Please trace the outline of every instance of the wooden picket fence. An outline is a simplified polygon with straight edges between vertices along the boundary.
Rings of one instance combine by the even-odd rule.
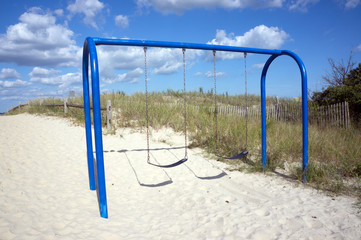
[[[348,102],[341,102],[343,103],[338,103],[333,105],[325,106],[309,106],[309,121],[310,123],[314,123],[322,126],[323,125],[328,125],[340,127],[348,129],[351,125],[350,119],[349,104]]]
[[[64,109],[64,114],[68,114],[68,109],[71,108],[85,108],[83,107],[85,106],[76,104],[68,103],[68,99],[64,97],[63,102],[64,103],[43,103],[43,101],[41,98],[39,104],[44,106],[51,107],[63,107]],[[111,102],[109,99],[107,102],[107,106],[108,107],[99,109],[102,111],[106,111],[106,123],[107,129],[111,129],[111,123],[112,115]],[[19,105],[11,108],[11,109],[7,111],[8,113],[15,110],[23,107],[29,105],[33,104],[32,103],[31,101],[28,101],[28,103],[23,104],[20,102],[19,101]],[[93,109],[92,106],[89,108]]]
[[[349,104],[348,102],[343,102],[327,106],[320,106],[310,103],[308,106],[308,120],[310,124],[316,124],[320,126],[342,127],[348,129],[351,125],[350,119]],[[266,106],[266,113],[267,119],[273,119],[279,121],[297,122],[302,120],[302,106],[300,102],[293,102],[289,103],[282,103]],[[217,107],[217,113],[221,115],[239,116],[240,117],[245,118],[247,113],[248,119],[261,120],[261,109],[260,105],[255,105],[247,108],[247,112],[245,107],[228,105],[221,105]],[[64,103],[43,104],[49,106],[64,106],[64,113],[67,113],[69,107],[83,108],[83,106],[71,104],[67,102],[67,99],[64,99]],[[107,103],[107,108],[101,109],[107,111],[107,125],[109,129],[111,125],[111,105],[110,100]],[[200,106],[189,104],[187,106],[188,111],[200,111]],[[7,112],[9,112],[27,105],[30,105],[30,101],[25,104],[18,103],[20,104]],[[178,102],[174,103],[168,103],[173,107],[179,107],[183,106],[183,103]],[[214,106],[207,109],[211,112],[214,112]],[[160,105],[165,103],[154,103]]]
[[[323,126],[335,126],[344,128],[348,129],[351,125],[350,120],[349,106],[348,102],[343,102],[332,105],[326,106],[320,106],[309,104],[308,109],[308,120],[310,124],[315,124]],[[280,104],[270,105],[266,107],[266,113],[267,119],[273,119],[279,121],[289,121],[296,122],[302,120],[302,107],[301,103],[278,103]],[[228,106],[217,106],[218,114],[224,115],[228,115],[244,117],[246,116],[246,107],[226,105]],[[261,119],[261,108],[258,104],[247,109],[247,114],[249,119]],[[214,107],[210,107],[208,111],[214,112]]]

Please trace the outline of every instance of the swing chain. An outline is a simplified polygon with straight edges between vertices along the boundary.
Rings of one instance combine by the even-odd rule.
[[[187,150],[187,118],[186,101],[186,77],[185,66],[186,68],[185,55],[186,49],[184,48],[182,49],[183,57],[183,70],[184,88],[184,120],[184,124],[185,144],[185,155],[184,159],[188,159]]]
[[[147,162],[150,163],[150,157],[149,140],[149,123],[148,106],[148,91],[147,84],[148,80],[147,71],[147,48],[145,45],[144,50],[144,63],[145,81],[145,85],[146,109],[146,120],[147,138]]]
[[[215,134],[216,132],[215,140],[215,145],[217,155],[218,153],[218,129],[217,112],[217,99],[216,82],[216,50],[213,50],[213,54],[214,70],[214,95],[215,109],[214,113],[215,123]]]

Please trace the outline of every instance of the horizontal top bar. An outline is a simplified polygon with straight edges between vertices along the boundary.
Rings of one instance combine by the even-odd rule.
[[[255,48],[239,47],[234,46],[214,45],[209,44],[189,43],[174,42],[158,41],[139,40],[125,39],[118,39],[96,38],[92,38],[96,45],[113,45],[136,46],[156,47],[177,48],[193,49],[206,50],[214,50],[235,52],[254,53],[258,54],[281,55],[283,51],[274,49],[275,50]]]

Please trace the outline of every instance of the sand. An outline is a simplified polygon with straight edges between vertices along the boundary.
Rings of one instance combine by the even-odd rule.
[[[26,114],[0,117],[0,239],[187,239],[361,239],[361,219],[355,204],[358,199],[342,196],[334,197],[326,195],[301,184],[293,183],[281,177],[265,175],[261,173],[253,174],[227,170],[227,165],[205,158],[200,149],[188,150],[189,161],[174,168],[165,169],[152,166],[146,163],[146,137],[144,133],[129,129],[122,129],[115,135],[104,135],[104,155],[109,219],[100,218],[96,193],[89,190],[87,171],[85,139],[85,131],[83,127],[73,125],[68,120],[52,117],[43,117]],[[161,164],[168,164],[182,158],[184,154],[182,147],[184,137],[174,133],[167,128],[157,132],[153,131],[151,139],[152,161],[157,161]]]

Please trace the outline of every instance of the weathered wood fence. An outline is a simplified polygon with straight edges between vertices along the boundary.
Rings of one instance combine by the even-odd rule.
[[[321,125],[328,125],[342,127],[347,129],[350,128],[351,124],[350,120],[349,103],[347,102],[341,102],[343,103],[338,103],[333,105],[325,106],[316,106],[316,105],[309,107],[309,121],[316,124]]]
[[[348,129],[351,125],[350,118],[349,106],[348,102],[344,102],[326,106],[318,106],[310,103],[308,107],[308,119],[310,124],[316,124],[322,126],[331,126],[340,127]],[[279,121],[289,121],[294,122],[301,121],[302,117],[302,108],[301,103],[280,103],[267,106],[266,111],[267,119],[273,119]],[[217,106],[217,114],[245,117],[247,113],[249,119],[254,119],[261,120],[261,108],[258,104],[247,108],[247,112],[245,107],[228,105]],[[69,107],[80,108],[84,108],[84,105],[78,105],[67,102],[67,99],[64,99],[64,103],[47,103],[41,104],[47,106],[57,106],[64,107],[64,113],[67,113]],[[102,111],[107,111],[106,117],[107,127],[109,130],[111,127],[111,117],[112,119],[111,101],[108,99],[106,108],[101,108]],[[200,106],[188,104],[187,109],[194,111],[200,111]],[[18,103],[20,104],[7,112],[9,112],[27,105],[32,104],[29,102],[25,104]],[[179,107],[182,103],[169,103],[173,107]],[[214,112],[214,106],[207,109],[211,112]],[[163,103],[155,103],[158,104],[165,104]]]
[[[45,106],[64,107],[64,113],[67,114],[70,107],[77,108],[84,108],[84,106],[70,103],[68,103],[68,99],[66,98],[65,98],[63,103],[43,103],[41,99],[40,104],[41,105]],[[107,102],[107,107],[105,108],[101,108],[101,111],[106,111],[106,121],[107,129],[110,129],[111,127],[111,121],[112,115],[111,102],[109,99]],[[29,105],[31,105],[31,103],[29,100],[28,103],[22,104],[19,101],[19,105],[14,107],[7,111],[9,112],[13,111],[22,107]],[[92,106],[91,109],[93,109]]]
[[[309,104],[308,109],[308,119],[310,124],[326,125],[347,128],[351,126],[350,120],[349,105],[347,102],[343,102],[332,105],[326,106],[320,106]],[[279,121],[301,121],[302,117],[302,107],[300,103],[278,103],[280,104],[270,105],[266,107],[266,111],[267,119],[273,119]],[[226,106],[218,106],[217,108],[218,114],[245,117],[247,112],[248,118],[253,119],[261,119],[261,108],[258,104],[248,108],[246,112],[246,107],[228,105]],[[208,111],[214,112],[214,107],[210,107]]]

